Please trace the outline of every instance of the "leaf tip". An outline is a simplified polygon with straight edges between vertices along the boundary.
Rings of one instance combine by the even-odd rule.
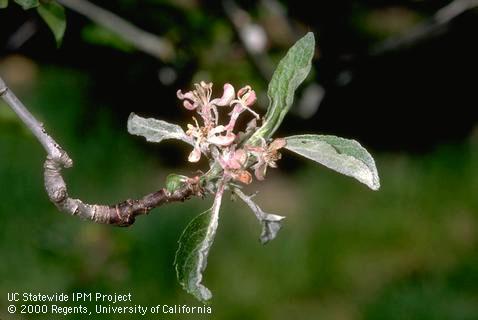
[[[313,41],[315,44],[315,36],[313,32],[311,31],[309,31],[304,37],[304,39],[307,39],[309,41]]]
[[[136,118],[136,114],[133,112],[132,111],[128,117],[127,124],[127,129],[130,134],[134,134],[132,126],[132,121],[133,123],[135,116]]]
[[[137,115],[133,112],[132,111],[128,117],[128,122],[132,120],[132,119]]]
[[[375,178],[372,184],[368,186],[374,191],[378,191],[379,190],[381,186],[380,181],[378,174],[375,177]]]
[[[66,15],[64,7],[55,1],[46,2],[42,2],[36,1],[36,4],[30,2],[29,4],[35,7],[38,13],[47,25],[51,31],[55,39],[56,45],[58,49],[61,46],[66,29],[67,24],[66,19]]]

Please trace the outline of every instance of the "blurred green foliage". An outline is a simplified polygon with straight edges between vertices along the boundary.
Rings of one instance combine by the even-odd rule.
[[[272,169],[268,181],[251,186],[249,191],[260,190],[258,200],[266,211],[285,214],[288,218],[277,239],[264,247],[257,241],[260,231],[255,218],[243,204],[226,201],[216,241],[212,249],[205,278],[214,293],[212,316],[184,315],[160,316],[161,319],[309,319],[478,319],[478,309],[478,142],[472,141],[461,145],[444,147],[428,155],[379,154],[376,160],[381,174],[382,189],[375,193],[355,181],[311,164],[291,174]],[[178,238],[189,220],[210,206],[211,199],[188,201],[155,209],[150,216],[140,217],[133,227],[125,229],[93,224],[59,213],[48,200],[43,187],[42,175],[43,149],[4,105],[0,103],[0,178],[2,189],[0,196],[0,318],[8,320],[6,292],[104,292],[133,293],[133,303],[142,305],[171,304],[199,304],[179,287],[172,264]],[[44,67],[30,87],[17,88],[19,95],[75,160],[75,167],[65,171],[71,194],[90,202],[113,203],[129,197],[136,197],[163,186],[166,175],[172,172],[189,175],[197,168],[166,168],[160,164],[169,154],[149,154],[139,147],[140,138],[128,136],[124,118],[124,130],[118,130],[109,111],[98,111],[93,115],[84,114],[86,105],[98,103],[89,99],[86,89],[91,79],[73,70]],[[27,319],[52,319],[51,315],[23,317]],[[112,315],[95,315],[94,319],[117,319]],[[63,319],[84,319],[81,315],[71,315]],[[149,314],[145,319],[159,319]],[[134,320],[140,316],[123,316]]]
[[[135,50],[133,46],[121,39],[118,35],[114,33],[109,30],[95,24],[89,24],[83,28],[82,32],[82,36],[84,40],[93,44],[100,45],[104,45],[126,52],[132,52]]]

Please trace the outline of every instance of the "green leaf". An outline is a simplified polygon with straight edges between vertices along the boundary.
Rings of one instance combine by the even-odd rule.
[[[135,51],[135,47],[128,42],[124,41],[118,34],[103,27],[95,24],[91,24],[84,27],[81,32],[82,38],[86,41],[93,44],[98,45],[111,47],[122,51],[130,53]]]
[[[381,187],[378,174],[374,160],[370,154],[356,141],[328,135],[299,135],[286,138],[287,144],[285,148],[317,162],[329,168],[345,175],[350,176],[365,184],[373,190],[377,190]]]
[[[315,41],[313,33],[309,32],[291,47],[285,57],[281,60],[276,69],[269,84],[268,91],[268,95],[270,103],[263,124],[254,135],[250,138],[249,143],[254,144],[258,142],[261,138],[269,139],[278,128],[292,105],[295,91],[307,76],[311,68],[311,62],[314,54],[315,46]]]
[[[7,8],[8,6],[8,0],[0,0],[0,9]]]
[[[212,295],[209,289],[202,284],[203,273],[206,267],[208,254],[214,239],[218,225],[219,213],[221,202],[223,189],[217,192],[215,200],[212,208],[202,213],[191,221],[184,231],[179,240],[179,244],[174,263],[176,270],[178,280],[182,287],[189,293],[193,295],[200,301],[205,302],[211,299]]]
[[[16,2],[18,4],[25,10],[33,8],[38,7],[40,3],[39,4],[39,0],[14,0],[14,2]]]
[[[55,1],[46,1],[41,3],[37,10],[39,14],[48,26],[52,32],[56,40],[57,46],[60,46],[66,29],[66,18],[65,11],[64,7],[59,4]]]
[[[186,135],[182,128],[180,126],[168,123],[168,122],[151,118],[144,118],[131,113],[128,119],[128,132],[133,135],[136,135],[145,137],[147,141],[159,143],[163,140],[168,139],[176,139],[181,140],[194,146],[194,143],[190,137]]]

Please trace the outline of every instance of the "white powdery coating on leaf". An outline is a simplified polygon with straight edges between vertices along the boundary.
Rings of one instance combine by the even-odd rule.
[[[260,238],[261,243],[265,244],[274,239],[275,239],[282,226],[282,221],[286,217],[278,215],[264,212],[252,199],[252,197],[247,195],[243,193],[240,189],[237,188],[233,191],[246,203],[256,216],[262,226],[262,230]]]
[[[279,127],[291,107],[293,103],[295,91],[305,79],[309,73],[312,65],[312,60],[315,50],[315,39],[313,33],[309,32],[291,47],[284,58],[280,62],[275,71],[269,84],[267,93],[270,103],[262,125],[250,139],[250,144],[256,144],[262,138],[270,138]]]
[[[188,136],[185,133],[181,127],[177,125],[169,123],[168,122],[151,118],[144,118],[131,113],[128,119],[128,132],[131,134],[145,137],[147,141],[159,143],[163,140],[170,139],[175,139],[183,141],[189,144],[194,145],[192,139]]]
[[[218,225],[219,213],[224,189],[224,185],[221,185],[216,195],[212,208],[201,214],[190,223],[181,236],[179,243],[179,247],[176,254],[175,265],[178,278],[180,283],[186,291],[192,294],[198,299],[205,302],[211,299],[212,295],[209,289],[202,284],[203,275],[202,274],[206,268],[207,264],[207,258],[215,236]],[[200,220],[205,217],[209,219],[206,221]],[[207,226],[202,226],[203,222],[207,222]]]
[[[300,135],[286,138],[287,142],[285,148],[317,162],[327,167],[345,175],[350,176],[365,184],[373,190],[378,190],[380,186],[379,176],[372,156],[356,141],[333,136],[317,135]]]
[[[196,269],[196,273],[194,285],[199,289],[202,300],[207,300],[211,299],[212,295],[208,288],[201,284],[203,278],[202,274],[206,268],[207,264],[207,258],[215,236],[217,229],[218,225],[219,213],[220,208],[222,199],[222,194],[223,190],[219,190],[217,194],[211,211],[211,219],[208,227],[206,232],[205,239],[201,244],[198,254],[198,260]]]

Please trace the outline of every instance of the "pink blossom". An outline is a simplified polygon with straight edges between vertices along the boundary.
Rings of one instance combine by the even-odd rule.
[[[177,97],[181,100],[183,100],[183,105],[186,109],[191,110],[196,110],[202,117],[205,123],[208,124],[213,122],[217,122],[217,110],[212,110],[216,107],[210,103],[210,99],[212,94],[212,83],[206,83],[202,81],[198,84],[194,84],[195,89],[187,92],[183,94],[181,90],[177,90]]]
[[[226,83],[223,88],[224,90],[223,94],[221,98],[217,98],[212,100],[211,103],[217,106],[229,106],[235,95],[235,91],[234,87],[230,84]]]
[[[276,139],[269,144],[263,139],[260,146],[246,146],[242,148],[236,149],[244,136],[253,133],[257,128],[257,120],[261,117],[250,108],[258,100],[255,91],[248,85],[242,88],[236,93],[234,87],[227,82],[223,87],[222,97],[211,100],[212,88],[212,83],[201,82],[195,85],[195,89],[184,94],[179,90],[176,95],[183,101],[183,105],[189,110],[195,110],[201,117],[204,122],[201,126],[193,116],[195,125],[188,124],[188,129],[186,134],[193,138],[194,147],[187,159],[191,162],[196,162],[200,160],[202,153],[212,157],[222,166],[224,177],[248,184],[252,181],[252,176],[248,169],[252,165],[248,160],[251,155],[256,159],[252,164],[257,179],[263,180],[266,173],[267,167],[277,167],[276,162],[281,156],[278,150],[286,145],[285,139]],[[245,132],[240,132],[238,137],[233,131],[239,117],[246,109],[255,117],[247,125]],[[218,124],[219,115],[217,107],[232,107],[228,124],[224,126]]]
[[[248,147],[248,150],[257,158],[257,162],[253,166],[254,171],[255,175],[258,180],[264,180],[268,166],[274,168],[278,167],[276,161],[280,159],[282,155],[277,151],[282,148],[286,145],[286,140],[282,138],[277,138],[268,145],[264,139],[262,141],[262,145],[259,147]]]
[[[191,110],[192,110],[196,109],[199,105],[199,103],[197,102],[195,97],[192,91],[186,92],[184,95],[181,90],[178,90],[177,92],[177,96],[180,100],[184,100],[183,103],[183,105],[186,109]]]
[[[218,159],[220,163],[224,170],[225,177],[228,177],[245,184],[250,184],[252,181],[252,176],[245,168],[247,161],[247,153],[244,149],[235,150],[233,146],[232,149],[226,152]]]
[[[194,163],[199,161],[201,157],[201,152],[199,146],[197,147],[195,147],[191,152],[188,157],[188,161]]]
[[[236,135],[232,133],[228,133],[225,135],[214,135],[208,138],[207,141],[212,144],[219,146],[228,146],[232,144],[235,139]]]
[[[256,101],[256,95],[254,90],[252,90],[250,86],[245,86],[238,91],[237,95],[237,99],[231,101],[231,106],[235,106],[230,114],[230,121],[226,127],[229,133],[233,130],[236,122],[240,114],[246,110],[252,113],[256,119],[259,119],[259,115],[250,108]]]

